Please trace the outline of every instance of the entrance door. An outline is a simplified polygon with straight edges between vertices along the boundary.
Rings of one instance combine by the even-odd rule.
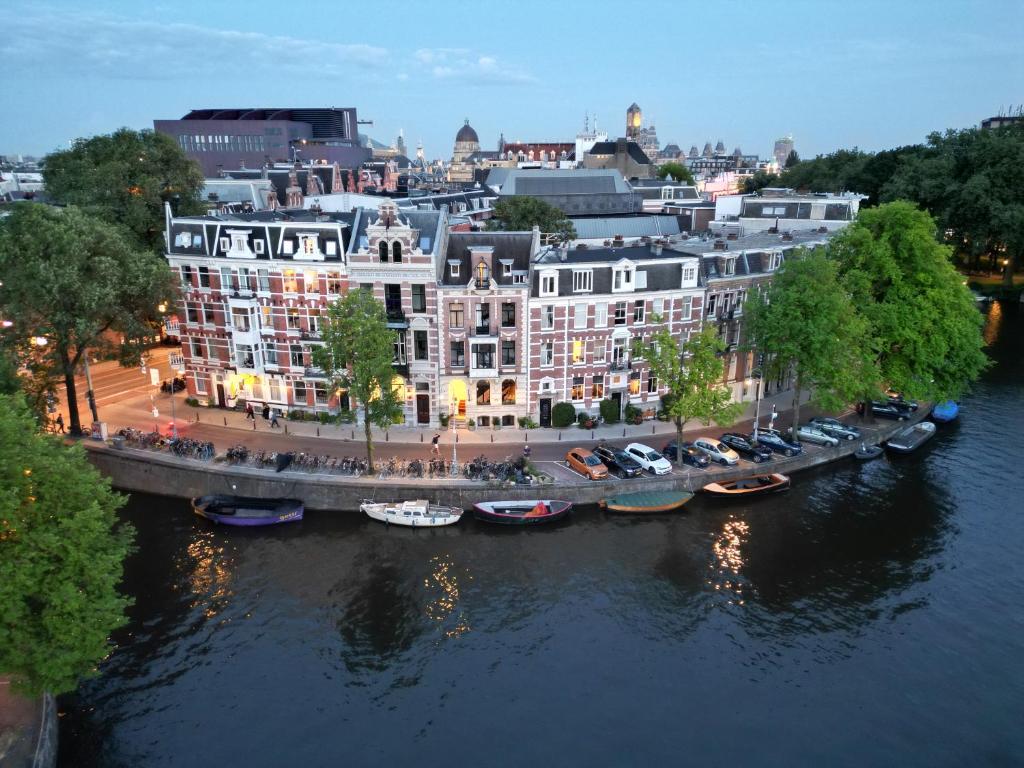
[[[540,408],[540,416],[539,423],[541,427],[551,427],[551,398],[543,398],[539,400]]]
[[[611,399],[616,405],[617,412],[621,419],[622,411],[622,392],[615,392],[611,394]]]
[[[224,386],[221,382],[216,385],[217,404],[218,402],[219,407],[225,407],[226,403]]]
[[[428,395],[421,394],[416,396],[417,416],[417,423],[422,424],[429,424],[430,420],[430,396]]]

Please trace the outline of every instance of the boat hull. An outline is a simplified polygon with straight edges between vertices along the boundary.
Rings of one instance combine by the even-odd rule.
[[[624,494],[600,500],[600,506],[610,512],[629,514],[652,514],[670,512],[681,508],[692,499],[694,494],[688,491],[677,492],[641,492],[630,494]]]
[[[933,423],[925,421],[906,428],[894,434],[886,443],[886,448],[893,452],[906,454],[914,451],[934,436],[936,428]]]
[[[457,523],[461,519],[462,511],[447,507],[439,507],[423,506],[415,513],[415,507],[408,507],[398,504],[392,504],[365,502],[359,507],[366,515],[372,519],[388,524],[414,528],[427,528],[448,526]]]
[[[481,521],[506,525],[537,525],[554,522],[564,518],[571,512],[572,503],[567,501],[551,500],[525,500],[523,501],[512,501],[484,502],[474,505],[473,509],[474,517]],[[544,514],[531,514],[542,501],[549,511]]]
[[[304,514],[304,504],[298,499],[262,499],[247,497],[217,496],[205,496],[192,499],[192,508],[196,514],[218,524],[240,527],[255,527],[302,521]]]
[[[755,476],[732,481],[725,481],[721,483],[710,483],[702,488],[703,493],[715,498],[746,498],[771,494],[785,491],[790,488],[790,480],[788,476],[777,474]]]
[[[867,461],[877,458],[882,455],[883,450],[880,446],[874,445],[856,451],[853,455],[855,459],[862,461]]]

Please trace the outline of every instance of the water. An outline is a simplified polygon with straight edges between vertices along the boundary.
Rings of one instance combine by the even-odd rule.
[[[1024,317],[996,304],[985,328],[998,364],[964,402],[965,414],[918,453],[859,465],[851,461],[797,476],[791,493],[737,507],[695,498],[685,514],[647,518],[614,517],[587,510],[548,530],[508,530],[464,520],[456,528],[427,531],[390,529],[355,515],[311,514],[299,525],[261,531],[218,529],[193,516],[182,501],[136,496],[126,514],[139,530],[139,552],[128,562],[126,587],[137,602],[101,675],[61,701],[61,766],[606,765],[690,764],[959,766],[1024,764],[1024,651],[1022,482],[1019,460],[1024,424]]]

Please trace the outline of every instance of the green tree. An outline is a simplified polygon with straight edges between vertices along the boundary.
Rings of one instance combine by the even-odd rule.
[[[657,173],[659,179],[665,179],[671,176],[675,181],[689,185],[695,185],[695,181],[691,171],[684,164],[676,162],[668,162],[659,167]]]
[[[54,152],[45,158],[44,177],[47,194],[57,203],[78,206],[112,223],[124,226],[137,239],[139,246],[161,254],[164,250],[164,203],[170,201],[178,214],[199,214],[205,209],[198,198],[204,183],[201,168],[189,158],[171,137],[148,130],[137,131],[123,128],[111,134],[77,140],[70,149]]]
[[[936,401],[959,397],[988,365],[981,331],[982,317],[975,307],[972,296],[951,263],[950,248],[937,242],[935,219],[911,203],[902,200],[863,211],[857,221],[837,236],[828,246],[829,256],[837,262],[840,281],[866,324],[866,351],[873,359],[879,382],[912,398]],[[876,381],[865,380],[861,395],[866,399],[878,393]]]
[[[526,231],[537,225],[542,233],[554,235],[556,240],[562,242],[575,239],[576,233],[572,223],[561,210],[537,198],[526,196],[514,196],[500,199],[495,206],[493,218],[487,222],[487,230]]]
[[[799,155],[795,149],[791,150],[786,159],[784,167],[788,169],[792,168],[801,162]]]
[[[128,525],[118,524],[116,513],[124,501],[87,461],[82,446],[67,446],[55,437],[37,434],[33,418],[19,396],[0,395],[0,672],[11,675],[18,690],[29,695],[72,691],[80,678],[91,674],[110,651],[109,634],[126,621],[124,611],[131,601],[118,593],[124,559],[129,551],[133,533]]]
[[[764,170],[758,170],[754,174],[744,177],[742,192],[745,194],[752,194],[766,187],[778,186],[780,178],[777,174],[769,173]]]
[[[374,472],[372,426],[385,429],[394,424],[402,413],[392,384],[396,374],[392,365],[396,335],[388,326],[384,305],[375,299],[370,291],[359,289],[350,292],[329,306],[321,330],[324,345],[313,350],[313,363],[327,373],[335,388],[347,389],[350,396],[362,410],[369,471]]]
[[[677,433],[677,445],[681,445],[685,423],[691,419],[698,419],[707,425],[713,422],[725,425],[732,423],[744,409],[742,403],[732,403],[729,389],[722,385],[724,363],[721,355],[726,346],[712,327],[707,327],[684,344],[665,327],[652,336],[650,343],[637,342],[635,352],[648,360],[651,372],[661,386],[669,390],[662,399],[663,409],[674,422]],[[682,450],[677,452],[677,463],[682,466]]]
[[[62,376],[67,390],[71,433],[81,433],[75,374],[82,357],[89,350],[109,345],[107,331],[120,333],[124,340],[119,351],[123,364],[137,364],[142,350],[140,339],[150,332],[150,324],[158,317],[157,304],[176,295],[176,287],[165,260],[135,248],[117,227],[106,223],[75,207],[60,209],[37,204],[23,204],[0,223],[0,272],[5,282],[0,297],[0,314],[13,320],[15,325],[7,331],[24,345],[28,339],[41,338],[47,343],[39,353],[48,366]]]
[[[790,255],[763,293],[755,292],[744,306],[745,326],[750,343],[764,358],[762,376],[775,379],[788,372],[794,373],[793,423],[794,435],[799,423],[801,393],[809,389],[814,403],[826,409],[838,409],[863,392],[866,386],[878,386],[865,349],[866,324],[859,315],[844,287],[839,282],[837,264],[828,259],[822,249]]]

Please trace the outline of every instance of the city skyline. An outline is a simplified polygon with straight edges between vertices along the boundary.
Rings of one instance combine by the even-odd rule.
[[[388,145],[402,130],[411,154],[422,139],[428,157],[449,158],[456,130],[469,118],[484,148],[494,148],[501,133],[510,141],[572,140],[587,114],[612,136],[624,134],[626,108],[635,100],[657,127],[661,144],[676,143],[684,150],[711,140],[768,158],[775,138],[792,133],[803,157],[852,146],[873,150],[923,141],[930,131],[971,126],[1023,99],[1024,56],[1014,42],[1024,30],[1024,11],[1011,2],[931,3],[925,16],[918,7],[866,2],[854,18],[839,4],[803,2],[647,5],[643,14],[628,12],[639,33],[609,42],[608,11],[622,6],[600,3],[568,9],[521,2],[512,13],[456,1],[439,6],[410,6],[384,14],[362,5],[337,12],[338,34],[299,8],[283,23],[277,5],[253,1],[240,16],[235,8],[187,3],[155,6],[140,13],[124,0],[104,0],[85,10],[71,3],[11,3],[0,10],[6,34],[0,43],[9,77],[0,105],[11,118],[0,129],[0,153],[43,155],[78,137],[110,132],[122,126],[151,129],[154,119],[177,119],[190,110],[213,106],[355,106],[361,119],[375,121],[361,131]],[[381,35],[398,24],[412,31],[404,35]],[[652,17],[678,18],[678,24],[650,24]]]

